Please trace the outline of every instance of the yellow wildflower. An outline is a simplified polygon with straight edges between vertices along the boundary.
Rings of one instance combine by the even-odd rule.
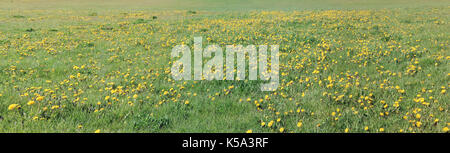
[[[8,110],[20,109],[22,107],[18,104],[11,104],[8,106]]]

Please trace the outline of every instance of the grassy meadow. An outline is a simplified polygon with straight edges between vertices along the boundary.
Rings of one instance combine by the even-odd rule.
[[[381,133],[414,132],[421,133],[448,132],[450,125],[449,111],[450,61],[450,1],[440,0],[279,0],[275,2],[267,0],[191,0],[156,0],[152,1],[136,0],[127,1],[75,0],[0,0],[0,132],[234,132],[241,133],[248,132],[365,133]],[[173,60],[170,55],[172,47],[184,43],[192,47],[194,36],[202,36],[204,47],[213,43],[222,46],[234,44],[249,45],[280,44],[280,86],[275,92],[264,92],[260,90],[260,81],[174,81],[170,73]]]

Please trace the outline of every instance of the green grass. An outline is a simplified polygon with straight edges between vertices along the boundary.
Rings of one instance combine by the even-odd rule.
[[[249,130],[256,132],[289,132],[343,132],[347,129],[352,132],[385,132],[444,132],[449,126],[449,34],[448,27],[450,7],[448,1],[402,0],[361,1],[343,0],[302,1],[282,0],[274,4],[267,0],[260,1],[210,0],[178,1],[147,1],[134,0],[126,3],[116,0],[105,3],[98,1],[25,1],[0,1],[0,107],[0,132],[93,132],[97,130],[104,132],[245,132]],[[226,45],[231,44],[280,44],[280,86],[276,92],[263,92],[259,90],[261,81],[174,81],[170,76],[171,59],[170,52],[173,47],[182,43],[191,44],[194,36],[203,36],[203,46],[210,44]],[[19,104],[22,108],[9,110],[10,104]],[[30,101],[36,101],[31,105],[26,105]],[[267,126],[273,120],[273,126]]]

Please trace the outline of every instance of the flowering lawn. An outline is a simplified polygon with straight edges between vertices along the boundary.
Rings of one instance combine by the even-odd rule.
[[[113,8],[109,9],[57,8],[0,8],[0,132],[287,132],[355,132],[359,133],[398,132],[448,132],[450,125],[449,115],[450,61],[449,34],[450,4],[441,2],[446,5],[397,8],[341,8],[254,10],[203,10],[190,7],[186,9],[180,8],[166,10]],[[280,85],[276,91],[260,91],[261,81],[231,81],[227,80],[175,81],[169,72],[173,62],[170,53],[174,46],[184,44],[192,47],[194,36],[203,37],[203,47],[213,43],[223,47],[230,44],[253,45],[278,44],[280,55]]]

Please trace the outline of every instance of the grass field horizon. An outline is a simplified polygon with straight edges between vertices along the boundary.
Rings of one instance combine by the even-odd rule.
[[[89,1],[85,0],[0,0],[0,132],[175,132],[215,132],[326,133],[447,133],[450,126],[449,115],[450,62],[449,41],[450,1],[442,0],[279,0],[275,2],[267,0],[194,0],[190,1],[174,0]],[[280,85],[276,91],[260,91],[260,83],[265,81],[186,80],[176,81],[171,77],[170,69],[174,60],[169,53],[175,45],[186,44],[192,49],[194,37],[203,37],[203,47],[211,44],[226,45],[270,44],[280,46]]]
[[[121,9],[144,10],[189,10],[187,9],[210,11],[225,11],[229,10],[233,11],[254,10],[328,10],[332,9],[336,10],[371,9],[383,9],[406,8],[442,7],[447,7],[450,3],[445,0],[360,0],[279,0],[275,1],[267,0],[131,0],[125,2],[121,0],[91,0],[93,1],[85,0],[1,0],[0,3],[1,4],[0,8],[7,9],[27,9],[31,10],[36,9],[78,9],[82,10],[91,9]]]

